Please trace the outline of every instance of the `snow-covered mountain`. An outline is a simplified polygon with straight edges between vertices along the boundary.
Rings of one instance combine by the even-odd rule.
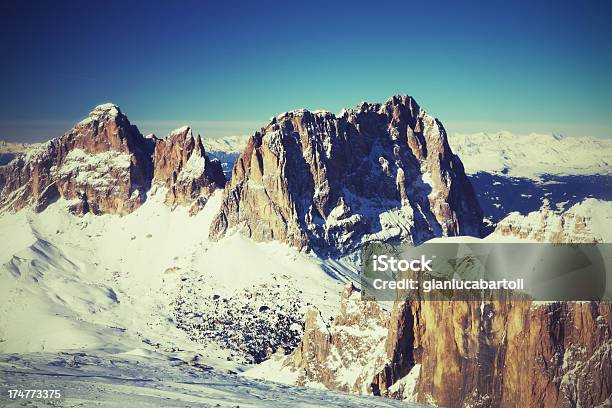
[[[302,342],[290,355],[279,354],[246,372],[246,377],[269,378],[283,383],[366,394],[382,395],[408,402],[418,401],[436,406],[462,407],[514,406],[517,402],[524,406],[566,404],[570,406],[607,406],[610,390],[608,373],[611,366],[612,326],[610,302],[535,302],[525,299],[506,299],[462,301],[397,300],[390,313],[380,308],[378,303],[365,300],[349,283],[343,291],[337,316],[327,323],[314,306],[308,311]],[[612,203],[590,199],[561,212],[545,208],[526,216],[512,214],[499,223],[497,230],[483,240],[471,237],[435,238],[434,242],[588,242],[612,242]]]
[[[108,103],[96,107],[81,121],[65,134],[31,149],[0,168],[0,210],[14,211],[31,205],[41,211],[58,198],[63,198],[72,201],[71,211],[82,214],[91,212],[95,214],[129,214],[145,202],[151,186],[162,185],[169,189],[167,204],[192,206],[192,211],[198,211],[215,189],[224,187],[225,181],[220,162],[207,158],[200,137],[194,137],[189,127],[184,127],[172,132],[164,139],[144,137],[116,105]]]
[[[589,137],[567,137],[551,134],[539,134],[517,135],[509,132],[487,133],[481,133],[471,134],[453,134],[449,136],[449,142],[455,153],[461,157],[467,173],[472,174],[482,172],[505,175],[515,177],[535,178],[544,174],[562,175],[607,174],[612,174],[612,138],[600,139]]]
[[[443,406],[485,406],[512,401],[529,407],[539,401],[601,403],[611,389],[605,377],[592,373],[587,384],[580,379],[588,373],[604,372],[610,360],[610,312],[605,303],[538,305],[506,303],[438,302],[386,305],[362,301],[358,291],[360,245],[372,239],[415,242],[436,239],[478,240],[461,234],[479,235],[482,217],[477,199],[493,192],[500,209],[496,231],[484,240],[609,241],[612,228],[609,202],[572,196],[533,212],[509,213],[517,206],[491,187],[519,180],[494,170],[472,174],[471,181],[487,173],[491,178],[474,191],[441,123],[418,107],[411,97],[394,97],[381,104],[363,103],[336,116],[328,112],[290,111],[277,116],[236,154],[241,137],[210,143],[183,126],[162,139],[143,136],[115,104],[100,105],[62,137],[15,154],[15,159],[0,168],[0,346],[0,385],[47,384],[50,379],[63,386],[74,404],[98,397],[111,402],[135,392],[134,404],[159,404],[163,397],[180,404],[212,404],[230,401],[243,405],[306,404],[341,406],[396,406],[395,401],[343,396],[325,390],[378,395]],[[225,153],[239,156],[232,172],[210,157]],[[134,380],[139,376],[155,388],[145,394]],[[523,361],[547,362],[524,371]],[[548,179],[539,173],[533,185],[545,185]],[[261,381],[265,379],[288,383],[287,387]],[[228,386],[249,388],[229,392]]]
[[[36,144],[9,142],[0,139],[0,166],[7,164],[17,156],[25,154],[29,150],[37,146]]]
[[[301,249],[313,250],[322,254],[351,252],[366,242],[377,240],[400,240],[418,243],[436,236],[480,235],[482,214],[473,189],[465,174],[460,160],[449,147],[442,123],[426,112],[410,96],[395,96],[382,103],[361,103],[356,108],[345,110],[338,116],[328,112],[290,111],[273,118],[267,126],[252,136],[235,166],[224,196],[220,212],[213,222],[210,237],[218,239],[233,229],[258,241],[279,240]]]
[[[249,136],[228,136],[214,139],[213,138],[209,138],[204,141],[204,145],[207,151],[210,156],[217,159],[221,162],[224,174],[227,179],[231,179],[231,174],[235,163],[246,146]]]
[[[534,211],[524,215],[517,212],[513,212],[498,222],[495,230],[492,236],[515,237],[522,239],[543,242],[565,243],[588,242],[612,243],[612,201],[603,201],[590,198],[576,204],[565,210],[552,209],[545,205],[538,211]]]
[[[612,200],[612,166],[609,159],[612,155],[612,139],[601,139],[586,137],[572,137],[544,134],[515,135],[509,132],[500,132],[492,134],[483,133],[469,134],[450,134],[448,138],[453,151],[460,157],[487,219],[495,223],[514,210],[525,214],[539,209],[545,200],[561,208],[573,205],[589,197],[601,200]],[[218,143],[205,143],[208,153],[221,161],[227,178],[231,177],[231,170],[240,155],[237,151],[245,147],[247,138],[232,137],[227,139],[221,138]]]

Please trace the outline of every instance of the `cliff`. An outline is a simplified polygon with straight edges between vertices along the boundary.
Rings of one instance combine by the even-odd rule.
[[[450,235],[479,235],[482,221],[482,212],[458,157],[451,152],[443,125],[420,108],[412,98],[396,96],[381,104],[364,103],[337,116],[327,112],[293,111],[277,116],[264,128],[252,136],[235,166],[225,192],[220,212],[213,222],[210,234],[212,239],[220,239],[231,227],[258,241],[279,240],[301,249],[309,248],[322,253],[346,253],[371,240],[400,240],[418,243],[435,236]]]

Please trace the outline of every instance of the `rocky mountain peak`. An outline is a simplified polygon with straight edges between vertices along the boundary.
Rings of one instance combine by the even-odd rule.
[[[18,210],[30,204],[40,211],[58,198],[69,200],[71,211],[78,214],[89,212],[100,214],[106,213],[123,215],[132,212],[145,201],[155,173],[156,180],[170,190],[167,200],[169,204],[187,204],[197,200],[202,204],[215,188],[222,188],[225,182],[220,163],[207,159],[200,136],[194,137],[189,127],[179,128],[162,141],[153,136],[144,137],[115,104],[107,103],[94,108],[85,119],[79,122],[64,135],[41,145],[0,168],[0,209]]]
[[[61,197],[71,202],[71,211],[81,214],[87,212],[125,214],[134,210],[145,200],[150,184],[152,172],[151,154],[153,149],[153,141],[145,139],[115,104],[105,104],[95,107],[87,118],[79,122],[66,134],[41,145],[8,165],[0,168],[0,207],[16,210],[32,204],[37,210],[42,210],[50,203]]]
[[[391,316],[379,308],[377,303],[361,299],[359,295],[345,290],[338,315],[331,325],[326,324],[314,308],[307,312],[303,340],[292,354],[283,358],[277,367],[297,385],[323,386],[327,389],[377,395],[435,406],[455,407],[528,406],[605,406],[612,386],[602,367],[610,367],[610,302],[552,302],[542,303],[512,299],[489,301],[396,301]]]
[[[197,209],[203,205],[215,189],[224,187],[225,179],[221,165],[218,160],[211,160],[207,156],[200,136],[194,137],[190,127],[185,126],[170,132],[167,136],[156,143],[153,160],[155,164],[154,175],[154,182],[167,188],[166,201],[167,205],[190,205],[196,201]]]
[[[340,116],[322,111],[295,110],[275,116],[266,127],[253,135],[237,162],[224,197],[220,213],[213,222],[211,238],[220,238],[232,227],[255,240],[280,240],[295,246],[325,252],[347,252],[368,241],[396,239],[419,243],[437,235],[479,235],[482,214],[460,160],[450,150],[442,124],[422,110],[410,96],[396,96],[381,104],[360,103],[355,109],[344,110]]]
[[[105,103],[97,106],[88,115],[89,119],[94,120],[103,121],[116,119],[118,117],[125,117],[121,111],[118,105],[111,103]],[[87,122],[87,119],[83,120]]]

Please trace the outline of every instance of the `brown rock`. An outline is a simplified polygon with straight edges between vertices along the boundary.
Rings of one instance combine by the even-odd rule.
[[[424,112],[411,97],[393,97],[383,104],[362,104],[338,117],[330,113],[310,112],[305,110],[288,112],[277,117],[252,137],[236,164],[225,192],[220,212],[213,222],[210,235],[214,240],[222,237],[230,227],[236,227],[244,234],[258,241],[281,240],[299,248],[308,248],[323,252],[347,252],[370,240],[398,239],[419,243],[434,236],[447,235],[479,235],[482,218],[482,213],[459,158],[453,154],[447,142],[446,133],[441,123]]]
[[[104,104],[95,108],[86,119],[78,123],[66,134],[34,148],[5,166],[0,166],[0,209],[17,210],[30,205],[40,212],[59,197],[71,201],[69,208],[75,213],[114,214],[125,215],[135,210],[145,201],[154,176],[157,184],[169,189],[165,200],[168,205],[192,205],[191,212],[198,212],[214,190],[224,186],[225,181],[220,162],[207,158],[200,137],[194,138],[190,129],[186,127],[162,140],[157,139],[153,134],[144,138],[115,104]]]
[[[610,303],[604,302],[538,304],[527,300],[507,300],[480,303],[476,301],[443,301],[409,302],[400,306],[405,312],[398,317],[406,323],[407,330],[390,330],[387,342],[389,355],[400,374],[411,368],[415,363],[421,366],[415,392],[416,401],[448,407],[492,407],[539,406],[546,407],[569,406],[595,406],[605,401],[612,392],[612,347]],[[406,352],[406,346],[412,347],[413,360],[401,358]]]
[[[86,119],[78,123],[71,131],[60,137],[43,144],[27,154],[0,168],[0,208],[17,210],[31,204],[39,211],[59,197],[74,201],[72,207],[77,213],[90,212],[96,213],[127,214],[142,204],[146,198],[146,193],[150,186],[152,171],[151,155],[153,148],[153,141],[145,139],[121,112],[117,106],[112,104],[105,104],[95,108]]]
[[[284,366],[300,373],[297,383],[303,385],[314,382],[319,383],[330,389],[362,393],[372,393],[371,379],[386,362],[384,343],[388,315],[374,302],[362,302],[359,295],[349,283],[342,296],[339,313],[332,324],[327,324],[315,307],[306,314],[304,334],[302,342],[287,359]]]
[[[329,389],[379,395],[447,407],[544,407],[605,406],[612,392],[612,304],[608,302],[574,302],[540,303],[517,297],[491,301],[409,301],[396,303],[387,323],[388,316],[380,310],[375,302],[364,301],[350,291],[343,296],[340,313],[332,325],[326,326],[316,311],[309,312],[302,343],[286,361],[285,366],[300,373],[297,384],[320,383]],[[375,327],[388,329],[383,336],[376,335]]]
[[[154,182],[167,188],[166,205],[191,205],[197,201],[195,209],[199,209],[216,189],[225,187],[225,178],[221,167],[221,163],[217,160],[210,160],[206,155],[200,136],[194,137],[189,127],[183,127],[172,132],[164,139],[157,141],[153,158],[154,164]]]

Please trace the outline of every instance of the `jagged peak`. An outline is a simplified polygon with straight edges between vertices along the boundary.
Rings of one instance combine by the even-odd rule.
[[[110,120],[114,120],[120,116],[124,116],[119,107],[119,106],[113,103],[105,103],[96,106],[88,115],[89,116],[78,123],[77,122],[77,126],[81,126],[86,125],[94,121],[98,121],[98,122]]]
[[[421,111],[427,113],[421,109],[413,97],[409,95],[402,95],[398,94],[387,98],[385,102],[381,103],[375,103],[364,101],[359,102],[354,109],[347,108],[343,108],[337,115],[327,110],[311,110],[303,108],[290,110],[270,118],[270,123],[273,124],[279,121],[296,117],[301,117],[309,115],[328,118],[332,119],[344,117],[346,115],[362,112],[373,112],[384,113],[391,106],[403,105],[408,107],[416,112]]]
[[[186,138],[188,138],[193,137],[192,128],[186,125],[181,127],[180,127],[173,130],[165,137],[168,138],[178,135],[182,135],[184,134]]]
[[[413,97],[407,94],[403,95],[399,94],[397,94],[388,98],[385,102],[385,104],[405,104],[411,102],[416,102]]]
[[[284,112],[276,116],[271,118],[271,122],[273,123],[277,121],[283,120],[287,118],[298,117],[309,115],[319,116],[324,117],[335,117],[335,115],[329,111],[325,110],[319,110],[321,109],[316,110],[300,109],[295,109],[288,111]]]

